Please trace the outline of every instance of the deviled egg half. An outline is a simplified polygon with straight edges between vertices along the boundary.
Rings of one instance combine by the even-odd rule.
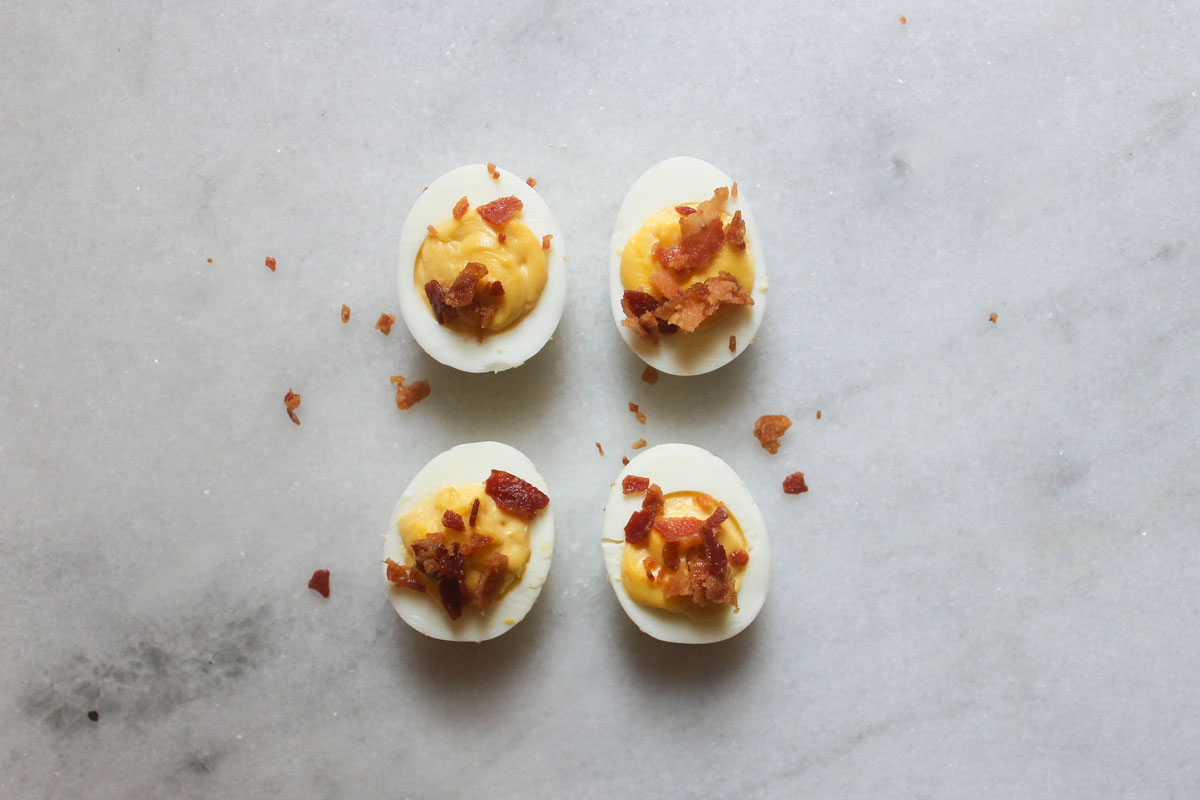
[[[459,445],[436,456],[417,473],[397,502],[385,535],[383,573],[394,609],[407,624],[429,637],[453,641],[482,641],[501,635],[525,617],[537,599],[548,574],[553,554],[554,525],[545,481],[525,454],[507,445],[490,441]]]
[[[765,521],[743,481],[723,460],[701,448],[685,444],[665,444],[648,449],[629,462],[614,485],[603,514],[602,547],[608,578],[624,611],[642,631],[661,641],[693,644],[717,642],[736,635],[754,620],[766,599],[770,574],[770,553]]]
[[[632,185],[617,215],[610,251],[610,299],[613,316],[626,343],[644,361],[658,370],[679,376],[707,373],[731,361],[754,340],[764,313],[768,279],[760,236],[746,196],[729,176],[711,164],[691,157],[675,157],[652,166]]]
[[[565,249],[561,230],[543,199],[526,181],[490,163],[461,166],[436,179],[417,199],[401,230],[397,279],[400,313],[414,339],[434,360],[468,373],[497,372],[518,366],[540,351],[551,337],[564,310],[567,278]]]

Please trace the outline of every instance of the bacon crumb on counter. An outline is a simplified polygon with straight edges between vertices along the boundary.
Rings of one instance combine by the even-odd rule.
[[[553,238],[551,234],[545,234],[542,239],[542,249],[547,252],[550,248],[550,243]]]
[[[732,183],[731,192],[730,198],[737,199],[739,195],[739,189],[736,181]]]
[[[427,380],[421,380],[405,386],[405,376],[392,376],[389,381],[396,385],[396,404],[399,410],[407,410],[429,396],[431,388]]]
[[[330,571],[326,569],[317,569],[313,574],[308,583],[308,588],[312,589],[327,599],[330,595],[330,586],[329,582],[330,576]]]
[[[640,409],[638,405],[632,402],[629,402],[629,411],[635,415],[640,424],[646,424],[647,419],[644,413]]]
[[[737,346],[736,339],[736,335],[730,335],[728,343],[728,348],[731,353],[736,353]]]
[[[643,448],[647,446],[647,443],[645,439],[640,439],[632,444],[632,449],[636,449],[635,450]]]
[[[513,195],[496,199],[491,202],[477,207],[476,211],[482,219],[494,228],[499,228],[510,220],[514,215],[522,210],[523,204],[521,200]]]
[[[422,593],[427,591],[417,576],[417,570],[413,567],[400,564],[390,558],[383,561],[387,566],[386,579],[395,585]]]
[[[645,383],[653,385],[658,381],[659,373],[654,367],[647,365],[643,371],[640,379]]]
[[[531,518],[549,503],[549,497],[527,481],[507,472],[493,469],[485,483],[485,493],[493,499],[501,510]]]
[[[808,488],[805,481],[804,473],[800,472],[796,472],[787,476],[783,481],[783,491],[787,494],[797,494],[807,492]]]
[[[998,315],[994,312],[989,315],[989,321],[993,324],[997,323]]]
[[[213,263],[213,259],[212,258],[208,258],[207,261],[207,263]]]
[[[622,461],[623,465],[627,465],[629,464],[629,460],[626,456],[622,456]]]
[[[448,529],[460,532],[465,531],[466,527],[461,515],[451,509],[447,509],[443,512],[442,521],[443,525]]]
[[[907,19],[905,16],[901,16],[900,15],[899,20],[902,25],[906,25],[907,23]]]
[[[348,323],[350,319],[351,313],[350,309],[347,305],[343,304],[341,307],[341,319],[342,323]]]
[[[595,445],[599,453],[603,458],[604,454],[605,456],[603,448],[600,442],[595,442]]]
[[[467,197],[463,195],[452,209],[452,214],[454,219],[459,220],[466,214],[469,209],[469,201]]]
[[[765,415],[758,418],[754,426],[754,434],[764,449],[773,454],[777,454],[780,444],[780,439],[792,424],[790,418],[785,415]]]
[[[622,490],[624,494],[630,494],[648,491],[650,485],[650,481],[647,477],[628,475],[622,479]]]
[[[375,330],[382,332],[386,336],[390,334],[391,328],[395,321],[395,316],[387,313],[381,313],[375,325]]]
[[[266,267],[271,271],[274,272],[276,271],[276,259],[273,257],[266,257],[265,262]]]
[[[536,187],[537,183],[536,178],[530,177],[526,179],[527,186],[528,184],[531,188]]]
[[[294,424],[300,425],[301,423],[295,411],[301,404],[301,395],[294,393],[290,388],[286,394],[284,400],[285,408],[289,417]]]
[[[476,497],[473,501],[471,510],[468,521],[469,527],[473,528],[475,527],[480,505],[480,500]]]
[[[822,418],[822,414],[821,410],[818,409],[816,412],[816,419],[820,420]]]

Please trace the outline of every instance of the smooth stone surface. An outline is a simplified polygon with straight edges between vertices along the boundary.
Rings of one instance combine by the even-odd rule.
[[[1082,2],[730,4],[515,3],[189,6],[138,2],[12,5],[3,16],[0,85],[0,487],[0,797],[582,797],[1186,797],[1200,795],[1200,494],[1196,470],[1200,360],[1200,8],[1157,0],[1103,9]],[[461,375],[432,362],[396,327],[389,338],[371,330],[380,312],[395,313],[395,256],[402,218],[423,187],[450,167],[485,160],[534,177],[566,234],[571,278],[566,315],[551,345],[522,368],[496,376]],[[611,225],[628,185],[655,161],[682,152],[720,165],[751,194],[771,263],[770,307],[754,348],[715,374],[648,385],[609,317],[604,276]],[[422,639],[395,617],[379,579],[379,531],[402,488],[428,458],[459,442],[496,438],[526,451],[549,481],[560,536],[548,585],[525,623],[492,643],[470,647]],[[729,461],[755,493],[770,527],[775,573],[764,613],[742,636],[712,647],[672,648],[637,632],[606,586],[598,541],[603,500],[632,441],[696,443]],[[796,422],[773,457],[750,436],[756,416],[786,412]],[[390,374],[431,381],[433,396],[403,414],[394,407]],[[779,481],[794,469],[806,472],[810,493],[784,497]],[[333,572],[328,601],[305,587],[315,568]],[[298,429],[281,405],[289,386],[303,395]],[[649,416],[644,428],[625,409],[631,399]]]

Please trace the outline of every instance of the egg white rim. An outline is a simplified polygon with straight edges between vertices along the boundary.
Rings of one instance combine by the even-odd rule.
[[[426,636],[447,641],[484,641],[503,634],[522,620],[535,603],[548,576],[553,554],[554,529],[552,502],[529,522],[530,556],[521,581],[482,615],[472,606],[465,607],[459,621],[450,620],[435,593],[420,593],[395,586],[386,580],[386,564],[381,569],[391,602],[396,612],[408,625]],[[458,445],[434,457],[412,479],[395,505],[384,540],[384,556],[402,564],[406,563],[406,553],[397,525],[401,517],[432,494],[447,486],[484,482],[492,469],[507,471],[529,482],[545,493],[551,495],[546,482],[528,458],[517,449],[499,442],[486,441]]]
[[[731,637],[748,627],[760,612],[768,592],[770,576],[770,550],[765,521],[757,504],[742,480],[726,462],[704,449],[689,444],[671,443],[650,448],[637,456],[621,471],[610,493],[604,512],[601,544],[609,581],[622,608],[640,630],[661,641],[685,644],[715,643]],[[742,578],[738,612],[729,611],[712,619],[698,620],[682,614],[642,605],[631,598],[621,585],[621,563],[624,550],[624,526],[633,512],[641,507],[644,493],[622,494],[621,481],[628,475],[647,477],[667,494],[683,491],[707,493],[725,504],[740,525],[750,548],[750,559]]]
[[[564,311],[567,286],[566,250],[562,231],[542,197],[522,179],[507,170],[497,168],[500,179],[492,179],[484,164],[469,164],[449,171],[430,184],[413,205],[401,230],[397,268],[397,286],[400,314],[412,336],[428,355],[443,364],[470,373],[497,372],[519,366],[540,351],[553,335]],[[438,226],[449,217],[455,204],[465,194],[472,208],[512,194],[523,202],[520,219],[539,239],[546,234],[553,236],[547,255],[547,281],[536,305],[525,317],[504,332],[488,335],[481,344],[472,336],[438,324],[414,284],[413,272],[416,256],[427,234],[427,225]]]

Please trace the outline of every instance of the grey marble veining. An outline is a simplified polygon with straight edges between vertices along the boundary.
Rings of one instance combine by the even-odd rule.
[[[870,3],[716,5],[265,3],[252,8],[151,3],[23,4],[3,13],[0,84],[0,446],[0,797],[740,796],[745,797],[1193,797],[1200,794],[1200,480],[1200,386],[1200,9],[1189,3],[929,3],[889,8]],[[381,311],[395,312],[394,259],[400,223],[419,190],[446,169],[485,160],[534,177],[565,231],[571,276],[567,312],[553,342],[522,369],[494,376],[458,375],[425,357],[400,325],[386,338],[370,329]],[[733,175],[753,200],[771,272],[770,304],[757,343],[731,365],[706,377],[640,382],[641,363],[620,343],[605,303],[608,236],[625,189],[652,162],[681,153],[708,159]],[[551,484],[559,535],[551,578],[531,615],[504,638],[474,648],[421,639],[394,616],[379,581],[380,534],[399,491],[424,461],[454,443],[497,437],[527,452]],[[680,649],[645,638],[624,617],[605,582],[598,544],[600,511],[623,454],[639,438],[700,444],[728,460],[753,490],[771,527],[773,591],[759,620],[722,645]],[[773,457],[749,433],[761,413],[788,413],[796,422]],[[430,379],[434,395],[408,413],[395,410],[388,375]],[[318,566],[333,572],[327,601],[304,586]],[[778,482],[804,470],[811,492],[785,498]],[[280,403],[289,386],[304,396],[296,429]],[[625,409],[633,399],[650,418],[644,429]]]

